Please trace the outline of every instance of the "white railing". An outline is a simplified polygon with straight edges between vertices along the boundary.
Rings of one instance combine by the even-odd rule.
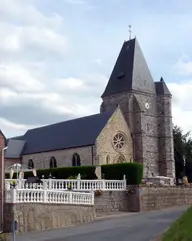
[[[6,202],[9,203],[40,203],[65,204],[94,205],[94,192],[86,193],[78,192],[66,191],[52,190],[38,189],[40,190],[30,189],[27,190],[23,189],[17,189],[13,188],[6,191]]]
[[[42,184],[38,184],[26,183],[26,179],[15,180],[11,179],[6,179],[5,182],[6,189],[10,189],[11,184],[14,180],[16,183],[16,188],[19,189],[38,189],[59,190],[66,190],[70,189],[76,191],[87,191],[102,190],[115,191],[126,190],[126,181],[125,176],[123,180],[88,180],[76,179],[72,180],[68,179],[67,180],[57,179],[42,179]]]

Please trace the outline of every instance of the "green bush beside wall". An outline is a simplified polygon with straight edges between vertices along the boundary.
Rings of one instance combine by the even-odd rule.
[[[137,163],[118,163],[116,164],[102,165],[101,170],[102,168],[102,174],[103,174],[105,179],[114,180],[122,180],[124,175],[126,175],[127,183],[129,185],[134,185],[141,184],[143,176],[143,167],[141,164]]]

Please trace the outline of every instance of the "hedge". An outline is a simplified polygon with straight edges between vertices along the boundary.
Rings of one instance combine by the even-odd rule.
[[[85,179],[95,179],[95,166],[78,166],[76,167],[63,167],[48,169],[38,169],[37,172],[37,176],[41,179],[43,174],[45,179],[49,178],[49,174],[51,173],[52,177],[56,178],[57,179],[67,179],[71,177],[77,178],[75,177],[80,173],[82,178]],[[29,177],[32,177],[33,175],[32,171],[30,172],[25,172],[25,179]],[[16,178],[16,173],[14,173],[14,177],[12,178]],[[7,176],[10,176],[6,174],[6,178],[10,178]]]
[[[101,167],[102,174],[104,179],[113,180],[122,180],[124,175],[126,175],[127,183],[127,184],[134,185],[141,184],[142,179],[143,175],[143,167],[141,164],[137,163],[119,163],[115,164],[103,165]],[[45,179],[49,178],[49,174],[51,173],[52,177],[54,177],[57,179],[69,179],[73,178],[75,179],[79,173],[81,174],[81,178],[84,179],[96,179],[95,170],[96,166],[78,166],[76,167],[63,167],[48,169],[38,169],[37,172],[37,176],[41,179],[43,174]],[[26,172],[25,174],[25,178],[32,177],[33,175],[32,171],[30,172]],[[16,174],[15,172],[13,178],[16,178]],[[6,173],[6,178],[9,178],[9,174],[7,175]]]
[[[101,166],[102,174],[103,174],[105,179],[112,180],[122,180],[124,175],[126,175],[127,183],[129,185],[134,185],[141,184],[143,176],[143,167],[141,164],[137,163],[119,163],[115,164],[103,165]]]

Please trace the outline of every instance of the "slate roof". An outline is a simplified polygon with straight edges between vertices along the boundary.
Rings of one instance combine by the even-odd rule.
[[[23,140],[10,139],[8,142],[7,147],[8,145],[8,147],[5,153],[5,158],[11,158],[9,159],[13,158],[15,159],[16,158],[20,158],[22,152],[25,144],[25,141]]]
[[[155,82],[156,91],[157,95],[167,95],[171,96],[171,93],[168,88],[162,77],[161,78],[159,82]]]
[[[151,93],[155,94],[155,85],[149,69],[146,62],[141,49],[136,38],[135,38],[125,42],[124,43],[118,57],[111,75],[105,90],[101,98],[108,96],[131,90],[141,91],[142,92]]]
[[[109,120],[113,113],[111,112],[104,112],[106,113],[97,114],[89,116],[71,120],[50,125],[34,129],[28,130],[22,138],[26,143],[23,150],[21,154],[23,155],[27,154],[44,152],[48,151],[66,149],[77,147],[86,146],[95,144],[96,139],[97,137]]]

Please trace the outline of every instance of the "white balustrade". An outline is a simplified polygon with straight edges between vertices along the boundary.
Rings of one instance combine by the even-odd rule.
[[[87,191],[102,190],[115,191],[126,190],[126,181],[125,176],[123,180],[92,180],[72,179],[74,180],[69,179],[65,180],[66,179],[42,179],[42,184],[32,183],[25,183],[26,179],[15,180],[7,179],[6,178],[5,183],[6,189],[9,189],[12,182],[12,181],[16,181],[16,188],[19,189],[38,189],[59,190],[68,190],[69,186],[72,190],[77,191]]]
[[[13,188],[6,191],[6,202],[9,203],[44,203],[61,204],[65,204],[94,205],[94,192],[86,193],[81,192],[63,191],[57,190],[37,189],[39,190],[31,189],[17,189]]]

